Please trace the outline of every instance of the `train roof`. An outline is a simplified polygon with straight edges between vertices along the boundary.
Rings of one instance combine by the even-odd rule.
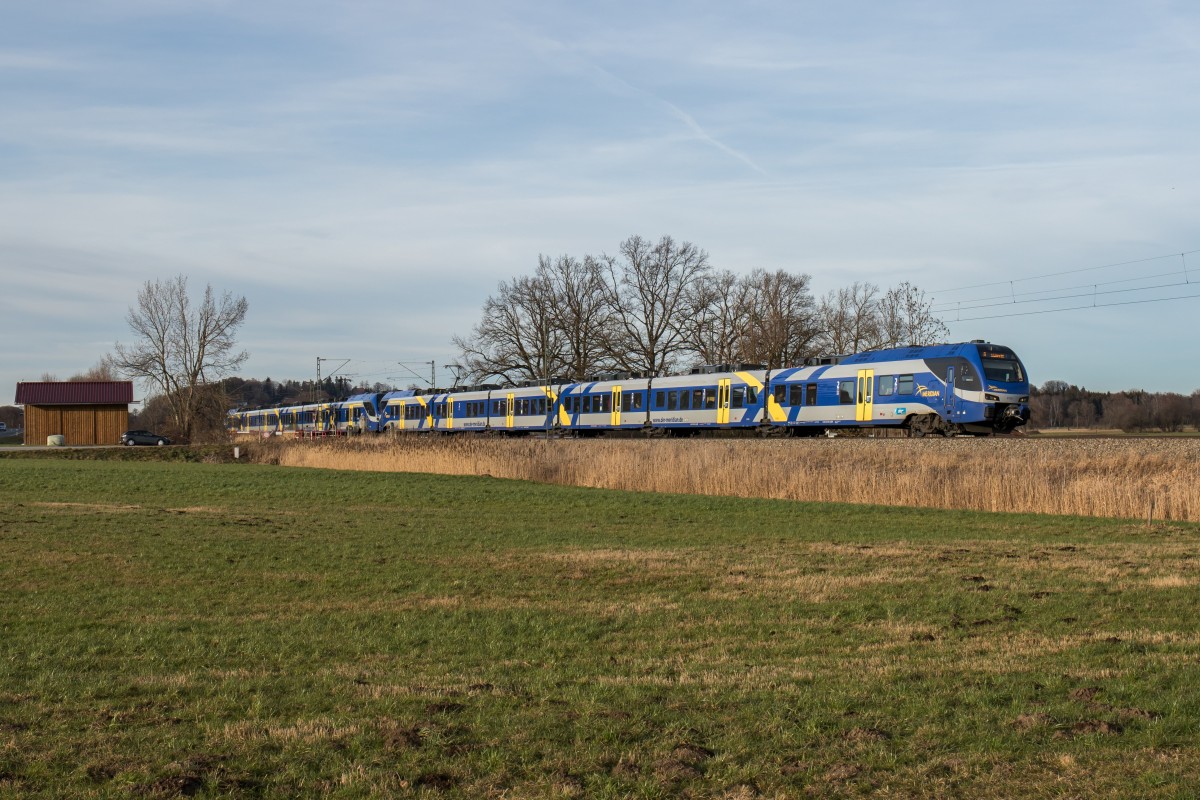
[[[1012,352],[1009,348],[980,340],[974,340],[967,342],[951,343],[920,346],[908,346],[869,351],[830,359],[829,361],[820,360],[819,363],[862,364],[886,361],[951,357],[977,353],[977,348],[981,346]]]

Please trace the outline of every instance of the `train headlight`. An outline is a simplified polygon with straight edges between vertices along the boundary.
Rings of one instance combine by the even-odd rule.
[[[1018,402],[1023,403],[1025,403],[1029,401],[1029,396],[1023,396],[1021,397],[1020,397]]]
[[[985,401],[991,401],[995,402],[999,401],[999,397],[993,394],[985,393]]]

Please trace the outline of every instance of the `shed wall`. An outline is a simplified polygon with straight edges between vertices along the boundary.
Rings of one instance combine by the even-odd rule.
[[[25,406],[25,443],[31,445],[44,445],[48,436],[60,434],[65,436],[67,445],[117,444],[121,433],[128,429],[128,407],[107,405],[73,405],[69,406]]]

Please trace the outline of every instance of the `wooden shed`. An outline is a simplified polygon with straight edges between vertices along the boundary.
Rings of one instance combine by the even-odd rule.
[[[45,445],[48,436],[62,434],[69,445],[118,444],[121,434],[128,429],[129,406],[133,401],[133,386],[131,381],[82,381],[78,382],[23,382],[17,384],[15,404],[24,406],[24,443],[28,445]]]

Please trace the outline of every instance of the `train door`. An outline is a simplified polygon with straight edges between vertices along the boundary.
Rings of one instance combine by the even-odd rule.
[[[446,419],[446,430],[453,430],[454,418],[454,401],[451,395],[447,395],[444,405],[445,405]]]
[[[947,367],[946,388],[944,399],[945,410],[949,414],[953,413],[955,402],[955,386],[956,368],[952,366]]]
[[[863,422],[871,422],[873,411],[873,390],[874,374],[873,370],[859,370],[857,380],[856,421]]]
[[[721,425],[729,424],[730,420],[731,384],[731,379],[720,379],[718,382],[717,397],[717,423]]]
[[[505,416],[506,422],[506,427],[510,429],[514,427],[515,407],[515,395],[509,392],[506,396]]]
[[[621,423],[621,411],[622,387],[618,385],[611,388],[611,423],[612,427],[619,427]]]

